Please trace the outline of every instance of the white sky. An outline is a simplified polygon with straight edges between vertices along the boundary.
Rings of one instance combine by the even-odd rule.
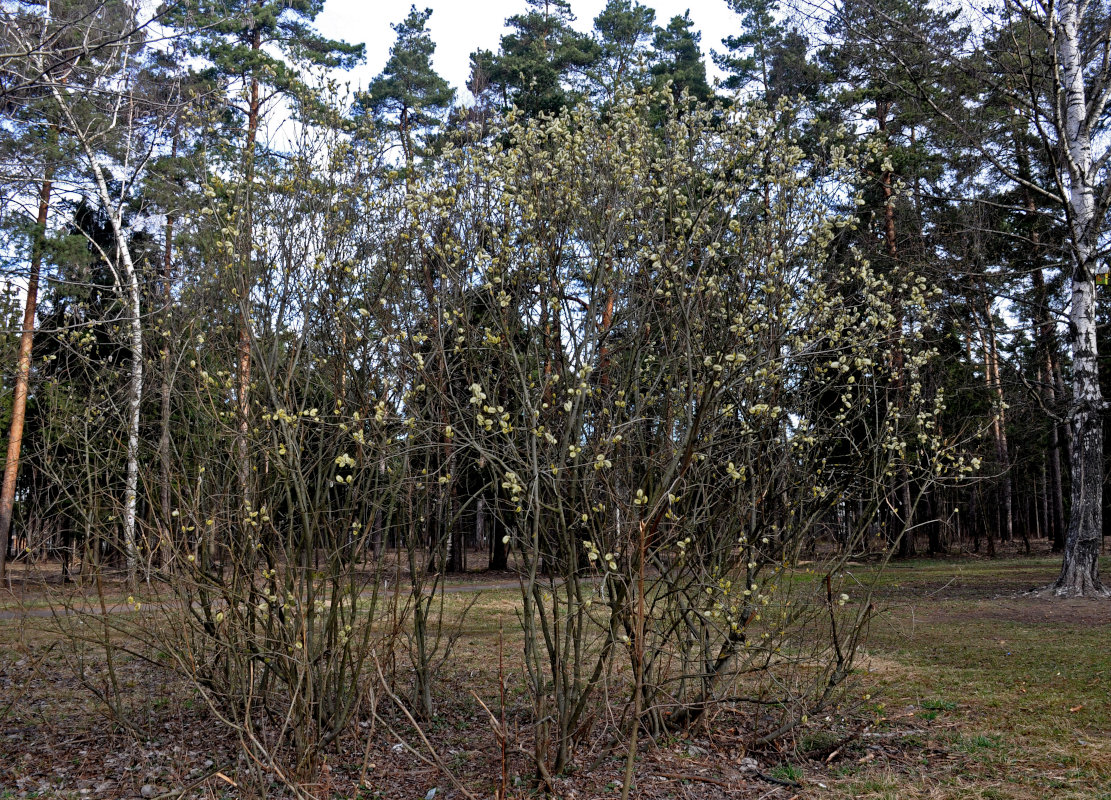
[[[435,69],[464,96],[464,83],[469,76],[469,53],[481,48],[497,51],[501,36],[505,33],[504,19],[527,9],[525,0],[416,0],[418,9],[433,8],[428,27],[437,47],[433,62]],[[365,86],[385,65],[396,35],[390,25],[404,20],[414,0],[326,0],[323,12],[316,20],[317,29],[326,36],[366,45],[366,62],[349,74],[353,86]],[[662,27],[675,15],[680,15],[689,8],[695,29],[702,32],[701,44],[710,78],[720,74],[712,64],[709,55],[711,49],[722,50],[721,38],[739,30],[739,17],[731,11],[724,0],[640,0],[641,4],[656,10],[655,24]],[[584,33],[592,30],[594,17],[604,8],[607,0],[572,0],[571,7],[576,16],[575,27]]]

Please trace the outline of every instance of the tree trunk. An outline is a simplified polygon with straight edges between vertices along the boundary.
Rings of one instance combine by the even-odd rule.
[[[905,467],[899,467],[895,494],[896,506],[899,510],[899,530],[892,533],[899,538],[898,553],[901,558],[909,558],[916,554],[914,531],[911,516],[913,507],[909,478]],[[881,185],[884,198],[884,236],[886,252],[891,261],[892,272],[898,269],[898,253],[894,205],[893,174],[889,169],[881,172]],[[903,377],[905,366],[902,350],[896,346],[892,358],[892,370],[894,377],[895,404],[901,409],[905,400],[905,387]],[[877,100],[876,109],[878,130],[886,135],[889,103]],[[900,338],[903,333],[903,312],[901,298],[895,298],[891,311],[895,319],[895,330]]]
[[[259,81],[252,76],[249,87],[249,100],[245,154],[245,175],[244,232],[239,254],[241,274],[240,287],[243,295],[239,299],[241,316],[237,338],[237,376],[236,393],[238,424],[236,439],[238,489],[244,513],[248,513],[251,505],[250,479],[251,469],[248,446],[251,378],[251,329],[250,296],[253,285],[252,253],[253,245],[253,189],[255,153],[260,114]],[[261,49],[261,32],[257,28],[252,36],[251,50]]]
[[[1055,384],[1054,347],[1052,326],[1048,315],[1047,293],[1042,270],[1038,267],[1033,270],[1032,277],[1035,291],[1036,341],[1042,358],[1044,373],[1042,382],[1044,403],[1052,410],[1057,406],[1057,394]],[[1054,553],[1063,550],[1065,530],[1060,440],[1057,421],[1050,418],[1048,430],[1048,451],[1046,455],[1047,472],[1050,485],[1046,491],[1050,501],[1047,519],[1047,532],[1052,540]]]
[[[170,562],[168,557],[172,551],[172,506],[170,472],[170,423],[172,390],[170,349],[168,343],[161,350],[160,433],[158,450],[160,470],[160,501],[162,520],[162,539],[160,543],[163,554],[162,562],[164,566]],[[163,302],[163,316],[162,325],[169,332],[172,301],[172,244],[175,219],[173,214],[167,213],[165,231],[162,284]],[[178,148],[177,120],[173,137],[171,157],[176,159]]]
[[[120,257],[123,264],[131,317],[129,321],[131,358],[130,362],[131,370],[128,394],[129,419],[128,424],[127,469],[125,491],[124,531],[128,584],[134,587],[137,578],[136,517],[140,412],[142,398],[143,358],[141,296],[137,275],[126,243],[123,238],[122,226],[118,214],[112,211],[113,228],[116,235]]]
[[[74,132],[90,166],[95,182],[99,199],[108,216],[123,272],[123,285],[116,288],[126,299],[130,314],[129,324],[130,370],[127,399],[128,411],[127,442],[127,459],[123,515],[124,547],[128,586],[135,587],[137,580],[137,543],[136,522],[140,409],[142,397],[143,359],[141,297],[137,274],[126,238],[119,206],[114,206],[103,170],[81,128],[75,121],[69,106],[56,86],[51,86],[52,93],[61,113],[67,118],[69,128]]]
[[[1035,344],[1045,377],[1041,382],[1043,401],[1048,409],[1055,410],[1057,403],[1055,356],[1056,351],[1055,330],[1049,314],[1048,294],[1041,265],[1041,252],[1040,233],[1037,226],[1038,212],[1030,188],[1023,184],[1025,214],[1029,218],[1032,266],[1031,273],[1034,295]],[[1052,485],[1043,487],[1043,497],[1050,501],[1044,509],[1045,530],[1055,552],[1063,551],[1065,530],[1060,438],[1057,419],[1049,418],[1048,423],[1048,450],[1046,456],[1047,476]],[[1026,181],[1032,180],[1028,156],[1017,134],[1015,138],[1020,178]]]
[[[982,292],[985,333],[985,370],[988,390],[994,392],[998,410],[992,424],[995,441],[997,464],[1002,473],[1002,483],[999,488],[1002,501],[1000,505],[1001,541],[1010,542],[1013,536],[1013,499],[1011,487],[1011,472],[1009,460],[1009,451],[1006,433],[1005,399],[999,369],[998,350],[990,306],[986,292]]]
[[[1052,505],[1049,497],[1050,491],[1048,472],[1044,463],[1041,466],[1041,485],[1040,500],[1043,525],[1040,533],[1046,538],[1052,541],[1054,534],[1053,529],[1054,525],[1051,514]]]
[[[946,549],[942,541],[942,523],[941,523],[943,504],[939,489],[935,487],[925,495],[925,499],[929,522],[927,528],[928,539],[927,552],[931,555],[941,555],[945,553]]]
[[[1094,278],[1091,269],[1100,227],[1096,212],[1091,135],[1087,113],[1084,66],[1080,49],[1080,0],[1061,0],[1055,27],[1064,108],[1061,124],[1068,176],[1071,237],[1075,259],[1069,320],[1073,368],[1073,393],[1070,421],[1072,433],[1072,460],[1071,512],[1061,572],[1052,589],[1057,596],[1108,595],[1098,577],[1098,559],[1102,537],[1103,440],[1102,421],[1103,402],[1098,377],[1097,344],[1095,316],[1096,299]]]
[[[506,527],[502,522],[498,509],[498,502],[484,503],[484,513],[489,515],[487,528],[490,539],[490,555],[489,569],[501,571],[508,569],[508,549],[506,540],[508,531]]]
[[[38,289],[43,251],[42,242],[45,232],[53,181],[53,166],[47,163],[40,191],[39,203],[26,296],[12,408],[12,414],[2,488],[0,488],[0,581],[5,577],[16,482],[18,472],[29,380]]]

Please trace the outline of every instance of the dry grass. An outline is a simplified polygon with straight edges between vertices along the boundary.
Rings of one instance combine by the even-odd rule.
[[[831,796],[850,798],[990,798],[994,800],[1034,798],[1111,800],[1111,609],[1106,601],[1062,601],[1022,596],[1019,592],[1051,582],[1058,567],[1052,558],[1033,559],[920,561],[896,565],[882,577],[878,597],[887,610],[873,624],[865,662],[877,717],[875,744],[858,743],[831,772]]]
[[[746,751],[743,718],[723,711],[710,729],[663,741],[643,754],[638,770],[643,797],[898,798],[1111,800],[1111,603],[1036,599],[1018,592],[1050,582],[1057,568],[1052,558],[923,560],[895,565],[879,579],[876,600],[884,610],[873,623],[857,682],[858,705],[809,724],[779,750]],[[239,765],[235,742],[215,725],[189,686],[133,659],[121,658],[122,709],[135,731],[113,722],[89,688],[104,687],[103,653],[59,639],[48,616],[0,620],[0,750],[13,756],[0,761],[0,797],[135,797],[145,785],[164,790],[190,787],[200,797],[238,796],[214,771],[234,776]],[[444,674],[435,717],[426,730],[450,766],[480,797],[492,794],[498,754],[486,713],[468,691],[473,686],[492,687],[483,698],[495,711],[499,656],[504,656],[508,696],[506,714],[518,745],[528,748],[528,705],[520,663],[519,593],[500,575],[476,600],[461,629],[449,674]],[[368,787],[355,788],[364,750],[357,729],[332,755],[312,789],[318,797],[418,797],[447,782],[408,752],[396,752],[388,735],[369,751]],[[611,796],[622,758],[600,742],[578,758],[588,768],[558,784],[565,797]],[[802,790],[778,789],[738,770],[740,757],[755,756],[767,774],[802,781]],[[518,750],[510,758],[516,796],[528,796],[528,758]],[[454,618],[474,596],[457,590],[444,598],[448,618]],[[80,656],[86,663],[85,684],[74,675]],[[863,582],[869,582],[868,567],[858,567]],[[29,597],[26,604],[42,606],[44,598]]]

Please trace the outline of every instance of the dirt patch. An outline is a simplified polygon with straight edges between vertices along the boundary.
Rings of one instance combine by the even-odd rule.
[[[89,651],[78,661],[73,645],[45,628],[47,621],[30,620],[24,627],[0,626],[0,749],[0,798],[9,789],[12,797],[101,798],[178,797],[283,797],[289,794],[276,774],[263,774],[264,785],[246,790],[250,766],[235,733],[215,719],[193,685],[162,667],[118,652],[114,668],[120,694],[111,695],[104,659]],[[437,790],[434,797],[454,800],[465,795],[432,761],[432,754],[402,714],[382,703],[377,720],[364,709],[313,774],[302,777],[303,790],[313,797],[411,800]],[[775,771],[781,760],[776,752],[749,754],[744,743],[749,724],[739,714],[721,713],[710,730],[641,744],[635,772],[637,798],[716,798],[786,798],[795,793],[757,776]],[[434,718],[422,723],[423,735],[460,784],[480,798],[492,798],[501,780],[503,753],[492,730],[489,716],[471,695],[468,686],[497,686],[496,659],[488,658],[490,639],[473,641],[475,652],[443,675]],[[575,755],[576,770],[553,780],[558,797],[582,799],[613,796],[623,778],[625,750],[612,721],[601,713],[593,734]],[[505,717],[509,730],[505,770],[509,798],[534,797],[530,711],[522,685],[511,684]],[[264,739],[273,732],[264,718],[256,723]],[[497,712],[496,700],[485,700]],[[103,700],[112,695],[113,709]]]

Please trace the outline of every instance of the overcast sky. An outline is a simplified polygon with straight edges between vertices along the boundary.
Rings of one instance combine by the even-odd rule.
[[[501,37],[506,32],[504,21],[508,17],[521,12],[526,8],[525,0],[417,0],[416,7],[434,9],[428,26],[437,47],[433,62],[436,70],[456,88],[462,90],[469,74],[469,55],[476,49],[484,48],[496,51]],[[323,13],[317,18],[317,26],[324,35],[366,45],[366,63],[351,74],[352,84],[365,86],[385,65],[396,35],[390,26],[403,20],[414,0],[326,0]],[[702,32],[702,47],[710,77],[719,74],[710,61],[710,48],[721,50],[722,37],[737,30],[740,20],[728,7],[725,0],[641,0],[642,4],[656,10],[656,25],[665,26],[674,15],[680,15],[689,8],[696,29]],[[584,32],[591,31],[594,17],[604,8],[606,0],[572,0],[572,9],[576,16],[575,27]]]

